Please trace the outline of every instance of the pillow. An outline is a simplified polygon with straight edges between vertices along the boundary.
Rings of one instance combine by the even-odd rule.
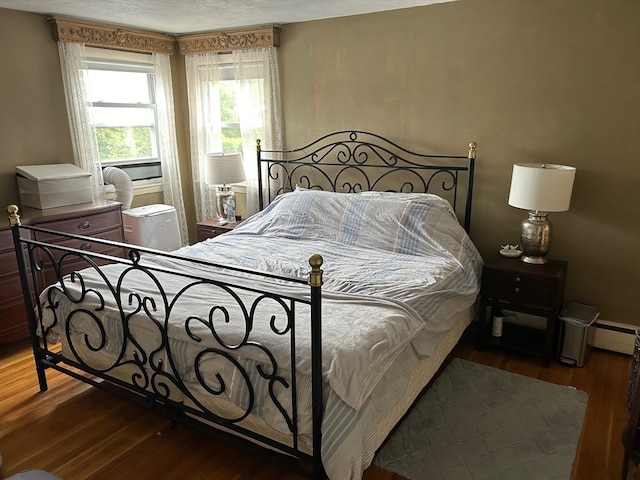
[[[292,192],[281,194],[259,215],[256,222],[250,222],[255,233],[291,238],[320,240],[335,243],[337,249],[341,245],[380,249],[391,252],[411,254],[426,254],[434,248],[441,248],[442,242],[450,244],[450,237],[460,239],[466,234],[460,225],[450,204],[438,195],[419,193],[373,192],[341,193],[297,188]]]

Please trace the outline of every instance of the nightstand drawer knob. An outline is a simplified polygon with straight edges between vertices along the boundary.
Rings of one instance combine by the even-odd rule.
[[[516,277],[515,281],[518,282],[522,281],[521,280],[521,278],[520,277]]]
[[[520,292],[520,288],[515,288],[515,292],[518,293]]]

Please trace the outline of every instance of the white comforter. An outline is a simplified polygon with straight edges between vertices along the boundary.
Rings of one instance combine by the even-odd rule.
[[[429,355],[449,328],[455,315],[472,305],[478,293],[478,278],[481,261],[479,254],[459,224],[447,202],[433,195],[372,193],[344,194],[299,190],[279,197],[266,210],[250,218],[230,233],[180,250],[181,255],[297,277],[305,277],[309,270],[308,257],[316,252],[324,257],[324,275],[322,329],[324,379],[338,399],[356,412],[361,408],[396,357],[410,343],[418,355]],[[187,345],[191,341],[181,324],[191,315],[206,319],[213,304],[230,304],[226,292],[197,287],[188,291],[173,305],[162,306],[159,300],[154,316],[161,318],[170,308],[172,320],[168,327],[175,341]],[[282,369],[291,369],[289,344],[278,339],[267,322],[254,322],[248,339],[268,346]],[[197,271],[205,277],[217,278],[215,269],[190,262],[175,262],[164,257],[146,256],[142,263],[178,272]],[[131,292],[157,299],[157,288],[138,271],[127,274],[120,301]],[[246,333],[244,328],[235,328],[243,317],[240,310],[231,308],[231,322],[215,322],[216,330],[228,345],[238,343]],[[296,350],[308,353],[310,341],[308,308],[299,308],[296,314]],[[192,330],[207,346],[218,346],[207,322],[192,322]],[[170,300],[184,285],[183,278],[168,274],[159,274]],[[275,280],[274,291],[306,297],[309,288]],[[327,466],[331,478],[350,478],[358,466]],[[310,375],[309,355],[297,355],[297,367],[299,374]],[[112,298],[100,316],[120,319],[116,300]],[[104,281],[92,272],[85,272],[83,277],[88,287],[99,288]],[[153,349],[153,325],[141,323],[136,329],[148,329],[146,342]],[[243,355],[256,362],[264,361],[263,353],[249,350]],[[124,267],[109,266],[109,276],[118,276]],[[136,308],[121,301],[125,314]],[[251,292],[240,292],[245,301],[252,298]],[[63,323],[56,333],[64,336]],[[183,373],[188,376],[190,368],[183,366]],[[225,277],[233,283],[234,275]]]

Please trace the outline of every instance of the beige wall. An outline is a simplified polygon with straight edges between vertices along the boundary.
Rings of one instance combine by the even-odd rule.
[[[0,205],[18,202],[17,184],[15,178],[15,166],[52,163],[74,163],[56,42],[51,41],[51,35],[44,16],[0,9]]]
[[[298,146],[328,131],[353,128],[384,134],[393,140],[429,152],[465,154],[468,141],[478,142],[478,158],[471,235],[485,258],[496,253],[502,243],[518,243],[520,223],[527,214],[506,204],[513,162],[549,162],[575,165],[577,173],[570,211],[550,215],[554,230],[550,257],[569,260],[566,300],[590,303],[600,308],[601,318],[640,325],[640,304],[633,299],[640,293],[640,213],[640,2],[627,0],[525,0],[462,1],[375,14],[287,25],[283,26],[279,53],[287,146]]]
[[[635,252],[640,242],[640,219],[638,215],[640,164],[640,2],[632,0],[463,0],[455,2],[376,14],[283,25],[279,54],[286,141],[289,147],[298,146],[332,130],[353,128],[373,131],[409,147],[429,153],[465,153],[469,141],[479,142],[471,235],[484,257],[494,254],[502,243],[518,243],[519,226],[526,213],[506,205],[513,162],[555,162],[578,167],[570,212],[550,215],[555,228],[550,256],[570,261],[566,300],[596,304],[603,319],[640,325],[640,305],[633,300],[639,289],[640,256]],[[14,165],[69,161],[72,157],[57,51],[43,16],[0,9],[0,90],[2,110],[0,129],[0,199],[4,204],[17,201]],[[183,58],[175,55],[172,61],[181,170],[186,193],[191,192],[186,95]],[[192,237],[195,217],[192,194],[185,196]]]

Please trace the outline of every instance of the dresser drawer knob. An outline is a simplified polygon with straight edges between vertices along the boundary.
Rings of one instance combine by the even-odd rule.
[[[516,293],[519,293],[520,292],[520,288],[516,287],[515,290]]]
[[[92,248],[92,244],[90,242],[86,242],[82,244],[80,248],[82,249],[80,250],[90,250]]]
[[[81,222],[83,223],[78,224],[78,229],[81,230],[85,230],[89,228],[90,228],[90,223],[87,221]]]
[[[518,282],[522,281],[521,280],[521,278],[520,277],[516,277],[515,281]]]

